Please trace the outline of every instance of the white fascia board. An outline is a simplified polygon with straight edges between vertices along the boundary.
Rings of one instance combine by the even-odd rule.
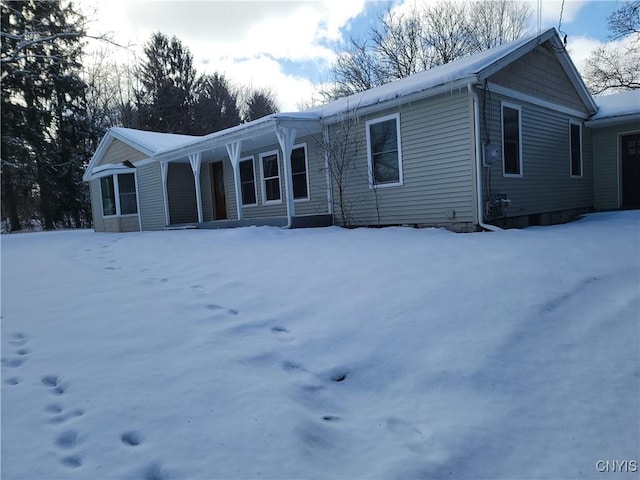
[[[104,154],[114,139],[113,134],[112,136],[111,131],[107,131],[107,132],[100,142],[89,163],[82,178],[85,183],[91,180],[92,172],[95,167],[100,161],[104,155]]]
[[[589,112],[589,116],[597,112],[598,107],[585,85],[583,80],[553,27],[539,36],[502,58],[498,61],[482,70],[478,75],[480,81],[484,81],[494,74],[522,57],[544,43],[550,41],[555,49],[556,58],[557,58],[575,89]]]
[[[153,152],[147,148],[134,141],[128,137],[110,128],[105,134],[98,146],[88,165],[84,174],[83,175],[83,181],[87,182],[93,179],[93,172],[97,165],[99,164],[107,150],[114,140],[119,140],[146,155],[150,157],[153,155]]]
[[[518,48],[505,55],[499,59],[478,72],[478,77],[479,81],[483,81],[491,76],[535,49],[535,48],[556,36],[555,29],[551,28],[522,45]]]
[[[449,93],[463,89],[466,89],[469,83],[476,84],[478,80],[476,75],[472,75],[458,79],[450,83],[440,85],[423,90],[385,100],[378,103],[373,104],[340,111],[327,116],[323,116],[321,122],[323,126],[334,124],[342,120],[345,115],[363,116],[382,111],[392,109],[395,107],[445,93]]]
[[[601,118],[593,120],[589,120],[585,122],[585,126],[592,128],[596,128],[603,127],[612,126],[620,124],[636,122],[640,122],[640,113],[633,113],[631,114],[621,115]]]
[[[127,136],[122,134],[119,132],[114,130],[110,130],[110,134],[122,142],[127,144],[133,148],[143,153],[148,156],[152,156],[154,152],[131,138]]]
[[[197,141],[180,147],[159,152],[152,157],[154,161],[165,160],[169,161],[184,157],[205,150],[220,147],[225,147],[226,145],[252,137],[273,131],[275,136],[275,130],[277,126],[290,126],[294,128],[299,128],[303,125],[307,126],[316,123],[318,131],[321,131],[320,119],[317,115],[303,114],[299,115],[295,114],[274,114],[255,121],[233,127],[217,132],[212,133]]]

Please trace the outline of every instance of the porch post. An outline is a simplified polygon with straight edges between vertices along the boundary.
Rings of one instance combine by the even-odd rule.
[[[197,203],[197,208],[198,222],[201,223],[203,222],[203,213],[201,193],[200,180],[201,153],[202,152],[197,152],[188,156],[190,162],[194,177],[195,185],[195,191]]]
[[[237,220],[242,220],[242,204],[241,185],[239,171],[239,160],[241,152],[241,141],[237,141],[226,145],[227,150],[232,166],[234,174],[234,180],[236,197],[237,215]]]
[[[291,154],[297,133],[295,128],[283,127],[279,125],[276,128],[276,135],[283,153],[283,160],[285,179],[285,189],[286,197],[287,215],[290,226],[292,217],[295,215],[295,209],[293,195],[291,171]]]
[[[168,161],[160,161],[160,165],[162,181],[163,196],[165,215],[165,226],[170,226],[170,217],[168,199]]]

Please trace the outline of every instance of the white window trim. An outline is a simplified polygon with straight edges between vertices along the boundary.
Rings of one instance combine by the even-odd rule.
[[[252,156],[248,156],[240,158],[238,162],[238,175],[240,171],[240,164],[245,161],[251,161],[253,165],[254,194],[255,199],[255,203],[247,204],[242,203],[243,198],[241,190],[240,197],[241,203],[243,207],[247,207],[258,206],[257,178],[255,164],[255,159],[254,155],[250,155]],[[240,177],[240,186],[242,189],[242,180]]]
[[[309,173],[308,163],[307,146],[307,142],[299,144],[292,146],[292,151],[299,148],[304,148],[305,167],[306,185],[307,196],[302,198],[297,199],[294,197],[294,203],[309,202],[310,200]],[[291,168],[292,184],[292,195],[293,193],[293,171]],[[290,163],[291,165],[291,159],[289,159]]]
[[[501,104],[501,115],[500,119],[501,125],[501,142],[504,143],[504,108],[507,107],[518,111],[518,137],[519,146],[518,151],[519,159],[519,174],[510,173],[506,173],[505,169],[506,165],[505,160],[505,149],[503,144],[502,147],[502,169],[503,177],[510,178],[523,178],[523,154],[522,131],[522,109],[521,105],[511,103],[502,101]]]
[[[137,170],[132,172],[123,172],[113,173],[110,175],[104,175],[100,178],[111,176],[113,177],[116,213],[113,215],[104,215],[104,205],[102,205],[102,186],[101,182],[99,183],[100,187],[100,192],[101,204],[103,213],[102,218],[118,218],[135,217],[139,216],[140,209],[138,185]],[[137,213],[127,214],[121,214],[119,183],[118,175],[123,175],[126,174],[134,174],[134,181],[136,200]]]
[[[583,130],[582,123],[574,120],[569,120],[568,131],[569,129],[569,172],[571,178],[583,178],[584,172],[583,142]],[[579,134],[580,138],[579,145],[580,172],[579,176],[573,174],[572,155],[571,128],[574,124],[579,127]]]
[[[400,113],[396,113],[370,120],[365,123],[365,127],[367,146],[368,178],[370,189],[403,186],[403,164],[401,144]],[[393,119],[396,121],[397,139],[398,162],[399,176],[399,181],[394,183],[386,183],[374,184],[374,175],[372,154],[370,132],[370,125],[387,121]]]
[[[276,205],[282,203],[282,179],[280,169],[280,157],[279,150],[274,150],[270,151],[259,153],[259,158],[262,190],[261,194],[262,200],[263,205]],[[268,201],[266,198],[266,180],[264,176],[263,159],[265,157],[271,156],[272,155],[276,155],[277,164],[278,172],[278,176],[280,191],[280,198],[277,200],[272,200]],[[276,177],[269,177],[270,179]]]

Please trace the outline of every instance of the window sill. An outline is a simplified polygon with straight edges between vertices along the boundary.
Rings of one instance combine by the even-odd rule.
[[[369,188],[370,190],[383,188],[396,187],[400,187],[404,186],[404,182],[397,182],[395,183],[384,183],[372,185],[370,183]]]

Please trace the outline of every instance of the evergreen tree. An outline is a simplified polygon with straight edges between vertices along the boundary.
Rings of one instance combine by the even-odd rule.
[[[256,90],[252,91],[245,101],[243,116],[243,122],[249,122],[277,112],[279,108],[273,92],[266,90]]]
[[[224,76],[217,73],[201,77],[198,85],[196,102],[195,107],[195,118],[194,127],[191,133],[198,135],[202,135],[218,131],[240,124],[240,113],[238,107],[237,95]]]
[[[139,68],[138,75],[141,87],[136,93],[136,105],[138,112],[139,128],[159,132],[187,134],[192,132],[193,120],[194,92],[197,81],[197,74],[193,64],[193,57],[189,50],[175,37],[169,38],[163,34],[159,32],[153,34],[151,39],[144,49],[146,58]]]
[[[79,226],[87,212],[81,180],[82,164],[88,153],[83,149],[85,132],[83,128],[85,83],[79,77],[80,65],[77,61],[81,56],[84,18],[75,10],[72,4],[56,0],[45,2],[30,1],[14,2],[3,1],[0,5],[2,16],[2,106],[2,204],[3,218],[8,218],[11,230],[18,230],[26,220],[37,219],[46,230],[60,225]]]

